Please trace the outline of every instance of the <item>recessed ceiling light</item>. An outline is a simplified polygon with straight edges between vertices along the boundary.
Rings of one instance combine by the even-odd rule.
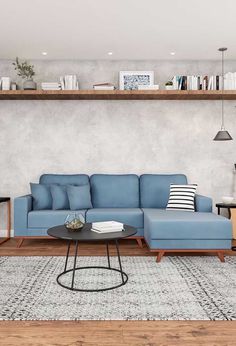
[[[111,55],[109,56],[113,55],[113,52],[108,52],[108,55]]]
[[[46,52],[42,52],[42,55],[46,56],[48,53]]]
[[[174,52],[170,52],[170,55],[174,56],[176,53]]]

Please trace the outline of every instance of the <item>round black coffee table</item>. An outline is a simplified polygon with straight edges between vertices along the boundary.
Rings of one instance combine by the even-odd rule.
[[[119,245],[118,241],[121,239],[132,236],[136,234],[136,229],[128,225],[124,225],[124,230],[119,232],[103,234],[97,233],[91,230],[92,224],[86,223],[82,229],[77,231],[71,231],[67,229],[64,225],[56,226],[51,228],[47,230],[48,235],[56,238],[66,240],[68,241],[68,245],[64,269],[64,271],[57,276],[57,281],[59,285],[70,290],[76,291],[89,292],[96,292],[109,290],[117,288],[126,284],[128,280],[128,275],[123,271],[121,261],[119,250]],[[115,286],[107,287],[99,289],[86,289],[78,288],[74,287],[74,283],[75,271],[86,269],[95,269],[93,268],[102,269],[118,272],[121,274],[121,283]],[[79,242],[106,242],[106,250],[108,263],[108,267],[102,266],[98,266],[76,267],[76,263],[78,251],[78,246]],[[112,268],[110,264],[109,245],[110,242],[114,242],[116,247],[117,254],[119,266],[120,269]],[[67,270],[67,266],[71,242],[75,242],[74,264],[72,269]],[[71,286],[68,286],[60,282],[60,277],[69,272],[72,272],[72,277]]]

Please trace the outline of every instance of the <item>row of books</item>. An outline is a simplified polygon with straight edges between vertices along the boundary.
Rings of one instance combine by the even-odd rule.
[[[104,222],[96,222],[92,223],[92,228],[91,230],[97,233],[103,234],[117,232],[123,231],[124,226],[123,223],[122,223],[115,221],[106,221]]]
[[[79,83],[76,75],[65,75],[60,77],[60,81],[61,89],[64,90],[79,90]]]
[[[41,86],[42,90],[79,90],[79,85],[78,80],[76,75],[66,75],[60,77],[60,82],[45,82],[41,83]]]
[[[222,76],[217,75],[207,76],[199,76],[193,75],[191,76],[174,76],[172,79],[173,86],[173,90],[221,90],[222,88]],[[233,72],[229,72],[224,75],[224,89],[227,90],[236,90],[236,72],[232,73]]]

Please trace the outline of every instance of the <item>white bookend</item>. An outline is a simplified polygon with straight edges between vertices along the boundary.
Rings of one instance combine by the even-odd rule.
[[[63,90],[65,90],[65,84],[64,79],[61,75],[60,77],[60,82],[62,91]]]
[[[178,88],[177,78],[175,75],[172,79],[173,87],[174,90],[177,90]]]

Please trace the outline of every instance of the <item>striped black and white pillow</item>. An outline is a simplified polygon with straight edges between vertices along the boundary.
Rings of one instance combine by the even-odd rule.
[[[177,210],[190,211],[194,212],[195,210],[195,202],[194,204],[195,195],[197,187],[197,184],[179,185],[175,184],[171,184],[170,187],[170,191],[169,200],[167,205],[166,210]]]

